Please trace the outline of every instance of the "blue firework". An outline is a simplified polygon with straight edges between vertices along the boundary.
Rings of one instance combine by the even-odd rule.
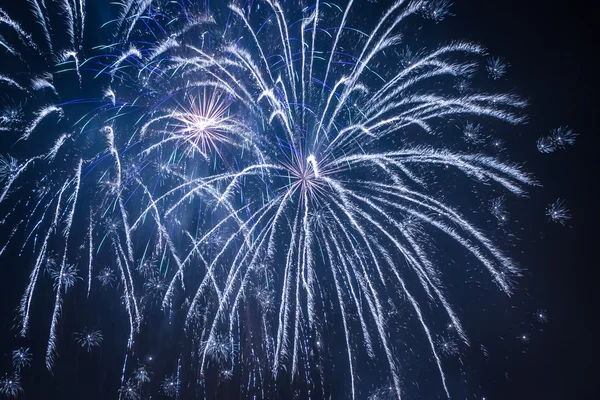
[[[400,352],[404,341],[391,335],[399,309],[407,308],[418,325],[418,335],[439,373],[439,391],[450,397],[443,356],[454,356],[470,341],[456,307],[450,302],[433,240],[442,236],[478,264],[500,291],[510,294],[519,268],[486,231],[437,178],[444,176],[460,185],[469,180],[477,196],[491,198],[491,213],[502,224],[507,222],[506,197],[521,198],[536,181],[518,165],[497,158],[504,142],[483,135],[484,121],[514,126],[523,122],[526,102],[514,94],[482,92],[469,80],[486,71],[494,81],[504,76],[508,65],[476,43],[457,41],[421,48],[404,43],[403,29],[442,21],[449,13],[449,0],[396,0],[368,28],[362,28],[359,1],[349,0],[343,6],[318,0],[305,6],[274,0],[213,5],[203,1],[124,0],[115,5],[116,19],[105,21],[97,45],[87,49],[90,37],[85,1],[61,1],[53,8],[38,0],[27,0],[37,26],[31,33],[7,12],[0,10],[0,28],[10,31],[10,40],[0,39],[10,61],[27,75],[0,68],[0,84],[11,100],[0,112],[0,130],[12,139],[11,154],[0,157],[0,204],[8,210],[1,225],[10,227],[9,241],[24,231],[20,251],[35,255],[20,304],[20,336],[27,336],[46,269],[55,283],[45,356],[47,369],[54,368],[62,304],[78,294],[72,287],[84,284],[87,297],[112,296],[121,302],[128,325],[119,396],[134,399],[142,397],[142,384],[150,381],[150,366],[132,365],[140,335],[153,335],[144,322],[160,313],[187,340],[159,390],[168,397],[177,397],[184,388],[180,376],[197,376],[196,385],[207,386],[205,375],[217,373],[221,381],[242,375],[244,395],[277,391],[279,376],[286,375],[293,386],[300,378],[309,384],[301,389],[325,397],[326,375],[334,358],[325,345],[334,338],[342,344],[345,373],[350,383],[346,397],[361,398],[360,378],[366,357],[386,367],[386,384],[369,398],[401,398],[404,388]],[[576,134],[565,127],[538,141],[538,150],[547,153],[573,144]],[[100,330],[76,333],[76,342],[89,352],[103,342]],[[564,224],[570,214],[559,201],[546,211],[551,220]],[[447,140],[449,121],[462,120],[462,140]],[[2,391],[19,394],[20,381],[5,377]],[[437,326],[453,326],[450,339]],[[108,290],[92,291],[95,284]],[[195,374],[180,374],[189,367]]]

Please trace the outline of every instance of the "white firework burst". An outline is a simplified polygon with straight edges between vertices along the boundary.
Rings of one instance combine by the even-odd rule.
[[[83,348],[88,352],[92,351],[92,349],[100,346],[103,340],[103,336],[101,332],[96,330],[83,330],[83,331],[75,334],[75,341]]]
[[[32,359],[32,354],[29,348],[20,348],[12,351],[12,360],[13,368],[18,372],[25,368],[30,367]]]

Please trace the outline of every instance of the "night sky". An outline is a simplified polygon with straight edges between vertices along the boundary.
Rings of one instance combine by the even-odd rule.
[[[592,93],[598,82],[592,54],[595,50],[593,27],[594,12],[580,4],[554,3],[510,0],[501,2],[475,1],[456,1],[453,10],[457,16],[448,21],[449,29],[485,44],[491,52],[505,56],[512,64],[508,77],[518,93],[530,99],[528,111],[530,122],[523,130],[523,134],[535,136],[556,126],[567,124],[582,133],[575,148],[547,157],[540,154],[529,159],[526,166],[542,181],[544,196],[566,198],[574,214],[568,228],[533,223],[521,242],[523,252],[520,261],[527,271],[519,286],[520,290],[514,298],[514,307],[536,304],[548,311],[549,320],[541,332],[529,332],[531,339],[525,347],[507,346],[505,361],[500,363],[505,369],[493,367],[484,382],[494,382],[488,398],[507,399],[552,399],[599,398],[596,338],[598,333],[595,317],[599,299],[596,282],[598,277],[595,242],[598,237],[598,188],[600,165],[597,150],[599,145],[597,99]]]
[[[503,87],[527,99],[530,103],[526,110],[529,120],[526,125],[506,129],[507,158],[524,164],[543,186],[531,189],[529,198],[512,206],[516,219],[511,229],[515,237],[507,251],[524,269],[524,276],[518,279],[514,296],[509,298],[496,291],[462,295],[461,303],[465,325],[481,343],[485,343],[490,357],[481,357],[478,345],[464,357],[465,365],[448,377],[460,389],[455,399],[538,399],[551,400],[600,398],[598,358],[598,334],[599,279],[597,250],[600,171],[598,111],[597,97],[591,93],[598,86],[597,31],[598,13],[581,3],[565,2],[559,5],[537,0],[519,1],[456,0],[451,10],[454,15],[433,28],[430,39],[467,39],[484,45],[491,55],[504,57],[510,65]],[[100,360],[82,352],[60,354],[54,378],[42,367],[34,368],[34,377],[24,377],[25,399],[94,399],[115,398],[122,364],[122,348],[111,354],[109,341],[104,344]],[[2,274],[0,289],[2,293],[0,343],[0,374],[10,371],[10,352],[18,345],[13,327],[19,299],[25,287],[30,265],[23,258],[0,259]],[[562,125],[568,125],[580,134],[574,146],[551,154],[540,154],[535,147],[537,138]],[[548,222],[544,212],[546,206],[559,197],[564,199],[573,216],[565,227]],[[47,334],[46,324],[40,324],[40,345],[29,345],[41,355]],[[425,367],[418,378],[424,387],[438,373]],[[368,12],[377,17],[387,5],[386,0],[380,0]],[[548,322],[541,324],[534,319],[538,309],[546,310]],[[115,320],[114,329],[128,329],[125,321]],[[69,336],[70,317],[61,330],[62,335]],[[49,317],[39,312],[33,314],[46,322]],[[79,304],[72,304],[64,309],[77,311]],[[0,136],[0,154],[7,147]],[[103,13],[102,6],[96,5],[96,13]],[[0,0],[0,8],[12,0]],[[102,310],[103,304],[95,304],[96,310]],[[414,394],[416,385],[408,383]],[[114,306],[105,312],[117,312]],[[526,334],[528,341],[519,339]]]

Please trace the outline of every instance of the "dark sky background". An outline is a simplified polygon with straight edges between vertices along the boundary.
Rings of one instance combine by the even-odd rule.
[[[488,397],[498,399],[598,399],[598,352],[596,344],[598,334],[596,317],[599,303],[596,241],[600,236],[598,230],[598,189],[600,165],[598,154],[598,102],[592,92],[598,83],[594,52],[597,47],[593,25],[599,14],[579,3],[507,0],[502,2],[480,1],[456,1],[452,10],[457,16],[447,21],[448,29],[486,45],[491,53],[504,56],[512,64],[508,77],[518,93],[530,99],[531,105],[528,109],[530,122],[523,131],[535,137],[556,126],[568,124],[581,134],[575,148],[546,157],[540,154],[529,159],[527,166],[542,181],[544,197],[563,197],[569,203],[573,216],[568,228],[532,225],[532,231],[540,229],[539,238],[527,237],[523,241],[532,241],[531,246],[524,246],[521,262],[528,271],[519,283],[520,292],[514,298],[536,304],[548,311],[549,320],[541,333],[530,333],[531,339],[525,349],[514,348],[507,356],[505,367],[509,379],[502,379],[500,370],[491,373],[490,379],[495,381]]]
[[[477,307],[478,298],[473,298],[473,315],[466,315],[470,329],[478,330],[478,337],[490,343],[490,357],[485,362],[470,364],[465,369],[471,390],[465,398],[549,400],[600,398],[598,385],[599,333],[597,328],[600,303],[598,261],[599,217],[600,147],[597,94],[592,92],[598,87],[597,30],[598,13],[580,2],[551,3],[537,0],[456,0],[452,8],[453,17],[442,22],[437,33],[452,38],[470,39],[487,47],[491,54],[503,57],[511,64],[506,80],[516,93],[530,100],[528,109],[529,123],[517,129],[519,147],[511,147],[511,158],[526,162],[526,168],[540,180],[544,187],[534,189],[527,209],[533,213],[520,219],[521,232],[514,232],[520,239],[513,256],[526,270],[519,282],[513,298],[498,300],[496,306],[509,308],[505,314],[491,312],[495,307]],[[7,371],[14,331],[9,331],[17,304],[25,284],[23,271],[13,272],[16,267],[28,271],[29,266],[20,264],[18,260],[1,260],[2,327],[0,335],[1,366]],[[562,125],[568,125],[580,134],[574,147],[548,155],[535,152],[535,139]],[[59,372],[53,381],[47,373],[40,386],[44,391],[26,385],[27,399],[59,399],[45,390],[52,386],[83,385],[76,374],[63,375]],[[543,208],[557,197],[564,198],[573,216],[567,227],[546,223]],[[120,377],[121,357],[116,357],[111,363],[108,355],[104,374]],[[549,321],[542,325],[535,323],[533,314],[536,309],[546,309]],[[86,375],[84,358],[79,365],[72,365]],[[386,0],[381,0],[370,12],[377,13]],[[530,338],[526,344],[517,339],[524,333]]]

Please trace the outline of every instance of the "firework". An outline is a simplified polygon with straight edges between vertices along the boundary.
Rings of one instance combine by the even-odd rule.
[[[102,286],[111,286],[115,283],[116,279],[116,277],[111,267],[104,267],[106,268],[102,269],[96,278],[101,282]]]
[[[105,23],[100,45],[85,49],[85,2],[61,2],[58,12],[37,1],[29,0],[34,18],[40,26],[33,35],[0,9],[0,26],[12,30],[14,42],[0,41],[12,61],[32,74],[25,76],[0,69],[0,84],[11,92],[10,104],[0,112],[0,130],[13,138],[15,152],[0,158],[1,202],[11,238],[24,229],[21,251],[34,254],[30,277],[20,304],[21,336],[28,336],[31,315],[47,268],[55,289],[45,357],[47,369],[54,368],[62,306],[85,275],[87,297],[106,296],[120,301],[129,326],[121,376],[120,398],[138,399],[151,374],[144,366],[131,366],[140,335],[151,335],[144,322],[161,312],[170,327],[184,331],[182,347],[194,349],[177,355],[177,373],[162,380],[161,393],[174,399],[192,385],[182,385],[181,370],[191,369],[206,391],[206,374],[218,373],[222,380],[244,382],[239,396],[277,392],[281,376],[301,390],[326,397],[326,377],[332,361],[324,339],[334,337],[342,345],[350,398],[365,398],[359,386],[362,355],[379,361],[387,370],[386,384],[368,398],[401,398],[404,390],[399,340],[390,332],[402,304],[420,326],[418,334],[439,371],[439,391],[450,397],[442,356],[454,356],[470,341],[455,308],[449,301],[433,240],[444,236],[479,265],[501,292],[512,293],[511,278],[519,274],[519,267],[491,239],[438,179],[440,175],[461,184],[472,179],[473,191],[492,199],[491,212],[501,225],[507,222],[506,197],[521,198],[536,181],[519,166],[485,153],[484,119],[513,126],[524,121],[525,101],[512,94],[480,92],[469,80],[480,72],[497,81],[506,74],[507,64],[475,43],[455,41],[421,50],[405,44],[401,31],[415,22],[441,21],[450,13],[448,0],[395,1],[367,31],[355,27],[359,1],[349,0],[343,7],[318,0],[305,8],[272,0],[216,5],[198,1],[127,0],[117,4],[118,18]],[[573,144],[576,134],[563,127],[537,144],[540,151],[547,152]],[[89,352],[103,343],[101,331],[84,331],[75,335],[77,343]],[[458,119],[464,140],[447,147],[446,122]],[[550,219],[564,224],[569,214],[559,201],[548,209]],[[505,149],[500,138],[489,139],[495,153]],[[436,326],[452,326],[452,336],[437,331]],[[66,43],[51,33],[64,28]],[[438,305],[444,317],[428,313]]]
[[[493,57],[488,60],[486,68],[488,72],[490,77],[495,80],[499,79],[505,75],[509,66],[501,58],[497,57]]]
[[[232,357],[234,349],[232,347],[229,337],[221,336],[215,336],[209,341],[204,342],[202,346],[204,354],[210,359],[214,360],[216,363],[223,364],[227,363]]]
[[[571,129],[567,127],[560,127],[552,130],[550,136],[541,137],[537,142],[537,147],[539,152],[544,153],[551,153],[559,149],[563,149],[571,145],[575,145],[575,140],[578,134]]]
[[[65,293],[69,290],[68,289],[74,286],[77,280],[78,279],[83,279],[77,275],[78,269],[73,265],[67,265],[62,271],[55,266],[50,268],[49,271],[51,276],[54,280],[54,289],[58,291],[59,284],[61,288]]]
[[[9,155],[10,156],[0,156],[0,181],[9,180],[12,176],[18,172],[19,166],[17,160]]]
[[[0,381],[0,393],[5,396],[9,398],[17,398],[23,391],[21,384],[20,378],[17,374],[12,376],[4,376]]]
[[[160,277],[150,277],[144,284],[145,294],[149,299],[154,300],[161,301],[167,288],[167,287]]]
[[[86,349],[89,353],[93,348],[98,347],[102,344],[103,336],[100,331],[92,331],[84,330],[81,332],[75,334],[75,340],[81,347]]]
[[[506,199],[503,195],[492,200],[490,209],[493,216],[497,219],[500,224],[504,224],[508,222],[509,218],[508,213],[506,209]]]
[[[545,310],[537,310],[535,314],[535,319],[540,323],[544,323],[548,322],[548,318],[547,313]]]
[[[452,338],[448,337],[440,336],[437,341],[437,346],[439,349],[440,353],[447,357],[456,356],[460,351],[457,343]]]
[[[556,149],[556,145],[552,139],[551,137],[543,137],[538,139],[537,144],[537,148],[539,152],[544,153],[550,153],[555,151]]]
[[[22,369],[29,367],[31,364],[32,356],[31,352],[29,348],[20,348],[12,351],[12,363],[14,368],[18,373]]]
[[[558,199],[548,206],[546,210],[546,214],[551,221],[565,226],[567,222],[571,217],[570,213],[565,204],[565,200]]]
[[[119,390],[119,394],[123,399],[130,400],[137,400],[141,399],[141,397],[139,393],[139,388],[136,382],[131,380],[128,380]]]
[[[162,391],[167,397],[174,398],[178,395],[179,390],[179,386],[180,384],[176,376],[172,376],[165,378],[161,385],[161,389]]]
[[[469,143],[474,144],[479,144],[484,143],[485,140],[482,136],[481,132],[483,128],[480,124],[475,124],[471,122],[467,122],[463,129],[464,140]]]
[[[151,372],[145,367],[144,366],[137,368],[134,372],[134,377],[137,382],[141,385],[142,384],[149,383],[151,380]]]

